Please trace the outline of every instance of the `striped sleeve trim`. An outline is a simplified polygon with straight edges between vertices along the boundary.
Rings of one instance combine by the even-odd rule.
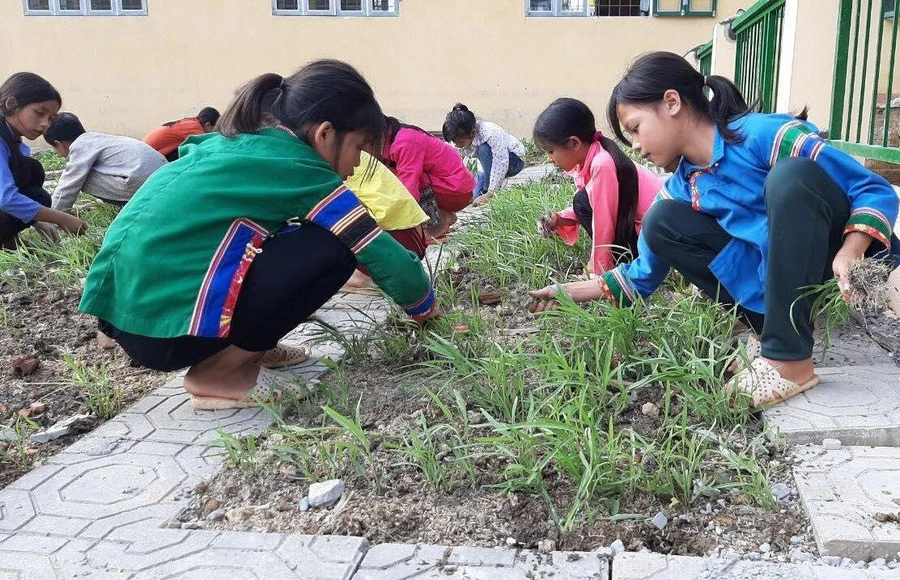
[[[429,286],[427,294],[419,301],[413,304],[407,305],[402,307],[408,316],[417,321],[423,321],[431,318],[436,310],[437,303],[433,287]]]
[[[633,288],[622,271],[622,267],[619,266],[603,274],[600,278],[600,282],[601,288],[606,299],[621,306],[629,306],[635,302],[635,292]]]
[[[351,190],[342,185],[331,194],[322,200],[307,214],[306,219],[329,230],[341,240],[354,254],[358,254],[376,238],[381,232],[375,221]]]
[[[668,200],[674,199],[674,197],[664,184],[656,196],[656,201],[663,200],[663,199]]]
[[[779,160],[790,157],[798,157],[807,158],[815,161],[827,143],[808,126],[800,121],[791,121],[780,128],[775,138],[770,157],[770,166],[774,166]]]
[[[872,208],[860,208],[852,212],[844,231],[845,235],[852,232],[861,232],[869,235],[888,248],[890,247],[890,240],[892,233],[892,229],[890,223],[882,213]]]

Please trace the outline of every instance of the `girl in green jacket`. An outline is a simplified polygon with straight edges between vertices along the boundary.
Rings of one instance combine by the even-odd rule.
[[[340,61],[324,60],[309,64],[289,78],[265,73],[242,87],[217,127],[222,132],[193,136],[180,148],[178,160],[156,171],[114,221],[89,272],[80,308],[100,318],[100,330],[115,339],[136,362],[159,371],[190,367],[183,381],[196,409],[217,409],[250,406],[274,389],[305,393],[290,377],[268,369],[304,359],[304,354],[278,345],[278,341],[330,299],[348,279],[358,264],[365,267],[376,283],[416,321],[434,316],[436,297],[419,259],[382,231],[343,182],[360,162],[360,151],[381,143],[385,119],[369,85],[356,69]]]

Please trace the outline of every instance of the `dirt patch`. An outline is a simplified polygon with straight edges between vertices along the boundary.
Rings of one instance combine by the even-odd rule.
[[[171,375],[132,367],[128,357],[118,349],[104,351],[96,347],[96,320],[77,311],[80,292],[52,290],[20,290],[0,285],[0,321],[4,327],[0,336],[0,419],[6,426],[0,448],[0,486],[5,486],[41,460],[73,442],[82,433],[91,430],[102,422],[95,418],[80,423],[79,432],[41,445],[32,445],[28,439],[31,433],[79,413],[86,413],[84,380],[79,384],[64,357],[68,356],[79,367],[89,369],[85,376],[90,382],[91,370],[104,369],[108,383],[121,389],[124,407],[136,401],[150,388],[161,385]],[[35,359],[40,364],[31,369],[22,365],[24,359]],[[19,417],[24,414],[33,426]]]

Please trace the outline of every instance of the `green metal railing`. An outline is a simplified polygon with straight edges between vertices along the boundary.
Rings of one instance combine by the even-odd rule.
[[[749,104],[762,112],[770,112],[774,111],[778,93],[778,78],[785,0],[760,0],[739,17],[733,21],[731,26],[737,42],[735,81]]]
[[[699,70],[702,75],[710,75],[712,67],[712,40],[696,49],[696,56],[699,63]]]
[[[885,13],[897,14],[900,9],[900,0],[841,0],[839,18],[834,86],[830,130],[832,144],[852,154],[867,158],[900,164],[900,150],[891,144],[891,101],[897,63],[898,28],[894,19],[891,23],[892,33],[885,43]],[[880,92],[882,78],[881,71],[884,62],[888,63],[885,95]]]

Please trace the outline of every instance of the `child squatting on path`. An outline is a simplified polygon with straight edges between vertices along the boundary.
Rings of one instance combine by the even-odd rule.
[[[58,242],[58,237],[52,223],[73,234],[82,234],[86,228],[84,222],[76,217],[60,211],[50,209],[51,195],[43,189],[45,173],[41,163],[29,156],[30,149],[22,142],[22,137],[34,140],[44,133],[61,107],[61,97],[57,90],[40,76],[29,72],[20,72],[9,77],[0,87],[0,195],[0,246],[4,249],[15,249],[18,241],[18,233],[33,225],[43,236]]]
[[[464,105],[457,103],[447,115],[442,130],[444,140],[454,144],[464,156],[477,158],[481,166],[476,176],[476,184],[472,201],[475,206],[483,204],[501,188],[505,179],[516,175],[524,169],[525,163],[522,158],[525,154],[525,147],[521,142],[499,126],[491,122],[480,120]]]
[[[737,305],[738,312],[762,339],[748,342],[747,351],[753,361],[733,377],[726,388],[749,394],[755,406],[776,404],[817,385],[812,359],[813,335],[810,298],[798,300],[804,286],[819,284],[835,275],[846,292],[851,264],[864,256],[892,253],[896,264],[900,259],[900,241],[891,233],[898,214],[898,198],[890,184],[823,140],[811,124],[787,115],[751,113],[739,90],[727,78],[701,75],[683,57],[667,52],[655,52],[640,57],[613,90],[608,109],[609,122],[622,142],[629,134],[634,150],[661,168],[680,158],[679,165],[646,215],[638,242],[639,255],[633,263],[619,266],[595,280],[568,285],[563,289],[577,302],[605,298],[625,305],[653,293],[673,267],[704,293],[726,305]],[[531,310],[544,310],[558,289],[549,286],[532,294],[537,300]],[[703,91],[707,86],[714,96],[710,102]]]
[[[577,192],[573,199],[572,208],[543,217],[538,221],[538,232],[543,235],[557,234],[570,246],[577,242],[580,226],[592,239],[591,254],[587,269],[593,274],[601,274],[613,268],[620,261],[638,256],[637,241],[644,216],[660,190],[661,183],[658,177],[645,167],[634,162],[614,142],[597,131],[594,115],[585,103],[572,98],[562,98],[556,100],[537,117],[533,132],[535,142],[547,153],[554,164],[573,178]]]
[[[130,200],[152,173],[167,163],[166,159],[146,143],[130,137],[91,132],[86,132],[78,117],[71,113],[59,113],[45,132],[44,137],[48,144],[67,161],[53,196],[53,209],[70,212],[81,191],[120,207]]]
[[[325,303],[348,280],[358,264],[364,265],[375,282],[416,321],[435,316],[435,294],[420,261],[382,230],[343,182],[359,163],[362,149],[381,146],[385,118],[370,86],[355,68],[339,61],[323,60],[311,63],[289,77],[266,73],[243,86],[220,121],[219,132],[193,136],[180,148],[181,158],[155,172],[115,219],[88,274],[80,309],[100,318],[100,329],[114,339],[138,364],[162,371],[190,367],[183,382],[196,409],[221,409],[256,405],[254,397],[268,397],[272,388],[302,396],[307,392],[289,376],[268,369],[303,361],[309,354],[278,345],[278,341]],[[263,126],[267,119],[276,119],[277,127]],[[175,207],[180,219],[169,219]]]
[[[404,124],[392,117],[386,117],[387,131],[381,161],[392,170],[431,219],[424,229],[426,240],[440,239],[448,233],[450,227],[456,220],[456,213],[468,206],[471,202],[476,182],[458,154],[451,146],[416,126]]]

